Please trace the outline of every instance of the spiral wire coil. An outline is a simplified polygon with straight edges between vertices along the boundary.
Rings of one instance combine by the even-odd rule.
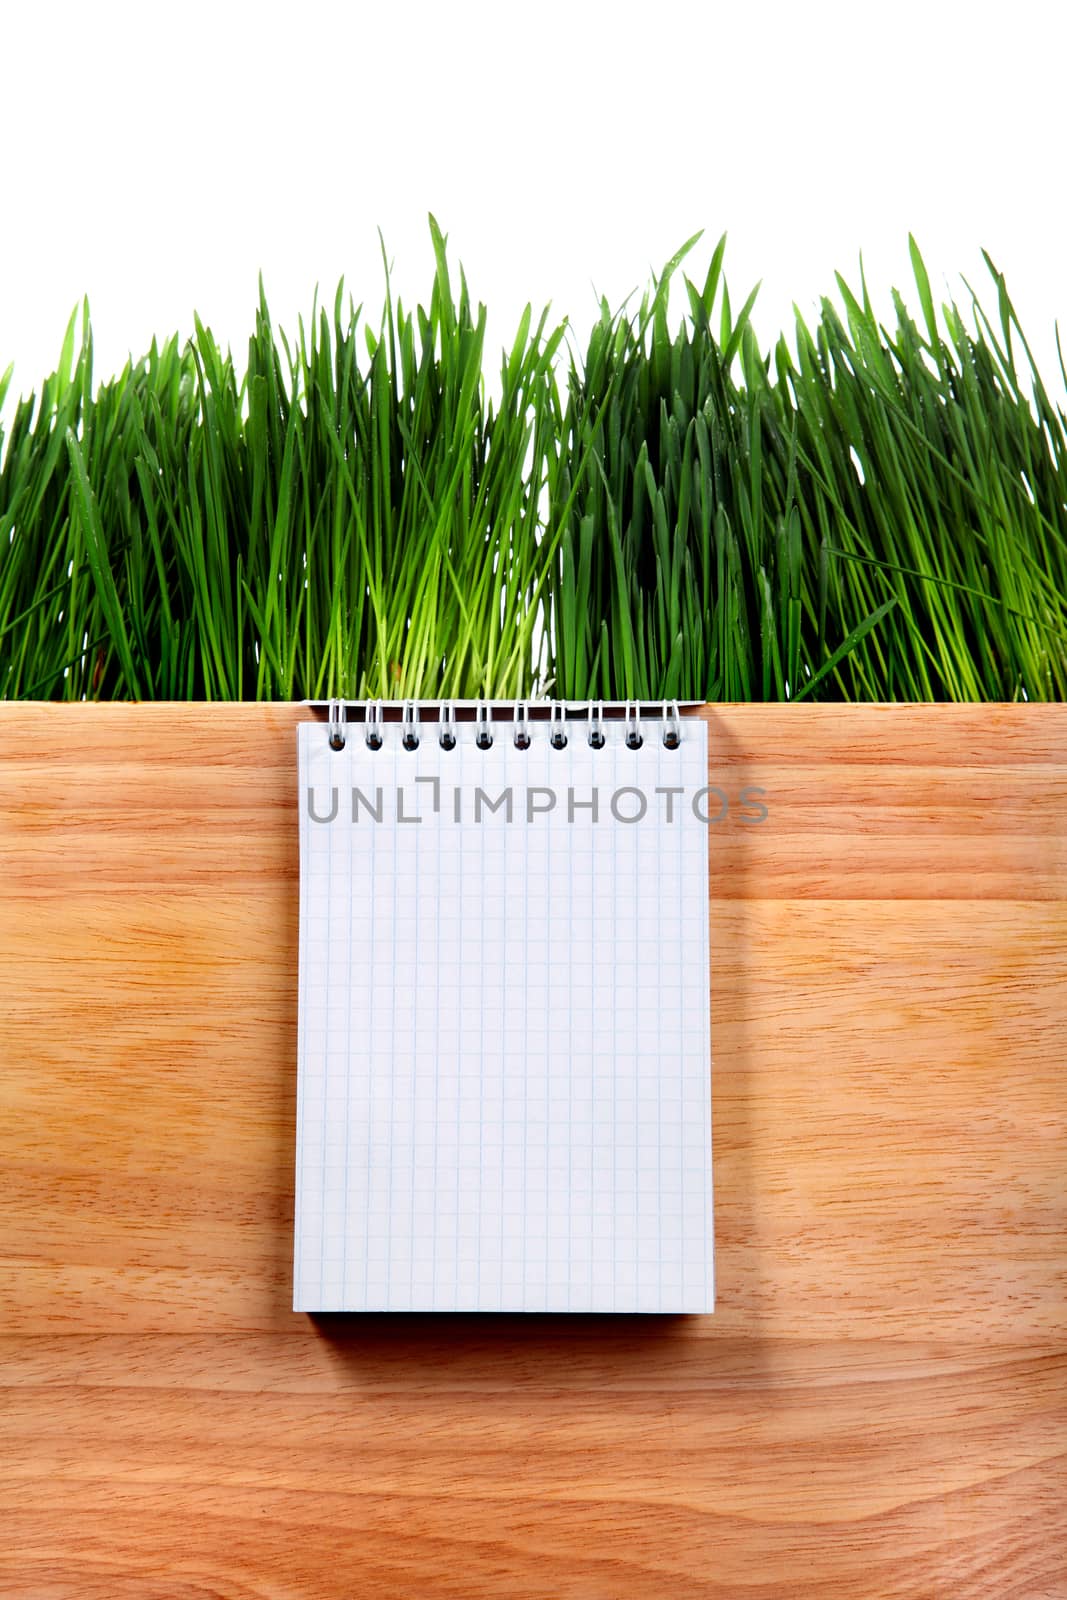
[[[373,752],[383,749],[387,727],[382,699],[364,703],[363,736],[367,748]],[[421,743],[420,703],[411,699],[400,702],[399,738],[403,749],[413,753]],[[347,703],[341,698],[327,701],[328,742],[331,749],[338,751],[345,749],[350,722]],[[527,752],[533,743],[535,726],[528,701],[516,699],[511,713],[512,741],[516,749]],[[619,722],[625,747],[637,751],[645,744],[641,701],[626,701]],[[563,751],[569,742],[568,705],[554,700],[548,704],[547,734],[550,747]],[[477,748],[487,752],[495,742],[494,702],[478,701],[474,709],[474,741]],[[662,741],[665,748],[677,751],[682,741],[682,720],[678,701],[663,701],[661,707]],[[590,702],[586,709],[586,741],[591,749],[600,750],[607,746],[607,724],[603,701]],[[440,701],[437,724],[438,743],[444,751],[456,749],[458,720],[454,701]],[[575,727],[580,711],[573,716],[570,726]]]

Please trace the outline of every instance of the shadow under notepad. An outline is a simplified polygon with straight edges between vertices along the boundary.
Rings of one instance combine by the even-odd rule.
[[[753,919],[747,913],[753,891],[752,862],[766,841],[764,830],[775,827],[776,796],[763,790],[761,773],[753,769],[750,749],[731,729],[729,712],[713,706],[705,714],[708,725],[709,785],[725,797],[726,815],[709,827],[709,936],[714,1217],[716,1308],[707,1330],[720,1339],[739,1335],[752,1340],[760,1331],[761,1279],[757,1222],[761,1200],[754,1192],[752,1107],[756,1092],[750,1035],[753,1000],[750,977]],[[714,816],[719,796],[713,791],[708,810]],[[767,809],[765,820],[754,820],[762,803]]]
[[[594,1382],[600,1386],[610,1376],[632,1382],[668,1371],[711,1319],[695,1315],[610,1313],[318,1313],[308,1318],[348,1382],[381,1381],[391,1370],[405,1383],[508,1385]]]
[[[648,1334],[654,1338],[693,1323],[694,1315],[680,1313],[446,1312],[347,1312],[309,1313],[309,1320],[323,1337],[338,1348],[386,1337],[393,1343],[405,1337],[413,1342],[445,1336],[458,1342],[486,1332],[496,1339],[509,1333],[532,1333],[533,1337],[550,1337],[565,1332],[577,1333],[615,1331],[625,1334]]]

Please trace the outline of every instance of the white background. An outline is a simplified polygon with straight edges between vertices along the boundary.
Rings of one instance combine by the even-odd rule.
[[[1062,396],[1053,324],[1067,309],[1062,188],[1063,27],[1052,5],[873,4],[597,6],[581,3],[404,6],[272,5],[187,0],[180,6],[84,1],[7,9],[0,46],[4,132],[0,266],[0,369],[15,361],[15,390],[30,390],[55,364],[69,311],[89,294],[101,378],[159,334],[191,331],[194,306],[242,364],[262,268],[276,321],[291,329],[318,284],[329,302],[340,274],[376,324],[383,297],[377,226],[381,226],[404,300],[428,297],[433,264],[425,213],[435,211],[475,295],[489,306],[489,368],[528,300],[569,316],[580,343],[597,311],[594,288],[616,306],[694,230],[706,229],[688,269],[701,277],[718,234],[730,231],[725,268],[735,306],[762,277],[754,324],[765,342],[789,324],[791,300],[809,314],[839,268],[855,282],[860,248],[880,314],[890,320],[889,284],[909,290],[908,229],[918,235],[938,298],[964,295],[961,272],[995,310],[979,249],[985,245],[1002,268],[1052,393]]]

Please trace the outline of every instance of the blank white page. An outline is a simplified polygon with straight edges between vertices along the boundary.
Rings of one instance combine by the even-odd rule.
[[[381,750],[368,748],[362,723],[347,723],[345,748],[333,751],[323,722],[299,725],[300,927],[294,1309],[304,1311],[706,1312],[713,1308],[706,727],[699,718],[682,718],[679,749],[665,747],[662,720],[644,716],[640,750],[626,748],[622,722],[605,720],[606,747],[591,748],[584,723],[568,722],[566,748],[551,748],[547,722],[530,721],[531,748],[517,749],[509,723],[494,722],[491,750],[476,747],[474,723],[456,724],[456,749],[441,749],[435,721],[422,721],[418,750],[403,749],[399,724],[385,724]]]

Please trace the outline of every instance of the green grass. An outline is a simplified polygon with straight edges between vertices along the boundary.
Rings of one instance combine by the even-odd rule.
[[[242,373],[201,322],[183,348],[174,337],[94,388],[88,307],[70,320],[57,372],[16,407],[0,461],[0,696],[43,698],[499,697],[914,700],[1064,699],[1067,688],[1067,421],[1037,373],[1001,276],[989,262],[996,311],[935,305],[918,248],[911,246],[918,316],[894,293],[892,328],[879,321],[866,289],[841,280],[810,329],[797,313],[792,339],[763,352],[748,321],[755,293],[734,313],[722,273],[723,240],[695,283],[684,271],[698,240],[690,240],[654,279],[636,312],[602,310],[580,360],[564,342],[566,327],[526,311],[487,399],[484,307],[473,304],[462,271],[453,283],[443,237],[431,218],[436,269],[427,308],[404,309],[385,278],[385,308],[372,326],[339,286],[331,309],[315,307],[291,340],[272,325],[263,287]],[[686,316],[671,324],[671,285],[687,297]]]

